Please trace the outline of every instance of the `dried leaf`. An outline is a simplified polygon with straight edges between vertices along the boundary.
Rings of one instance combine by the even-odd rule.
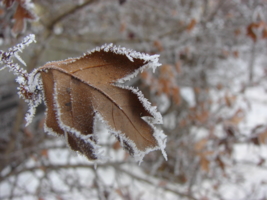
[[[177,61],[175,64],[175,68],[178,74],[181,74],[182,73],[182,69],[181,65],[182,65],[180,61]]]
[[[239,36],[241,34],[241,30],[239,28],[234,31],[235,36]]]
[[[176,177],[179,183],[184,184],[187,182],[187,178],[185,174],[178,174],[180,175],[176,175],[178,176]]]
[[[173,67],[172,65],[164,64],[160,69],[160,76],[168,79],[169,80],[172,78],[174,78],[174,74]]]
[[[124,22],[123,21],[120,25],[120,31],[121,33],[125,32],[126,28],[126,23]]]
[[[236,99],[236,96],[230,96],[230,95],[226,93],[224,97],[225,102],[227,106],[231,108],[233,105]]]
[[[69,59],[62,61],[51,62],[38,69],[36,73],[40,73],[43,84],[44,95],[47,108],[45,125],[46,131],[60,135],[65,136],[71,149],[79,152],[83,154],[88,158],[93,160],[99,158],[98,148],[94,131],[94,121],[96,117],[100,118],[110,129],[110,130],[118,139],[125,149],[138,160],[141,161],[144,155],[153,150],[161,149],[166,158],[165,152],[163,150],[165,146],[165,135],[152,125],[156,123],[162,123],[161,115],[150,104],[137,89],[120,85],[134,76],[140,71],[149,66],[156,67],[160,65],[157,62],[159,56],[151,56],[130,51],[123,48],[119,48],[111,45],[106,45],[91,52],[79,58]]]
[[[225,125],[224,128],[225,131],[227,135],[227,137],[235,137],[235,127],[229,125]]]
[[[119,0],[119,5],[124,5],[122,4],[126,3],[126,0]]]
[[[13,26],[12,31],[15,35],[19,33],[23,32],[26,26],[26,21],[24,20],[35,20],[36,18],[36,17],[31,11],[21,4],[19,4],[13,17],[15,21],[15,24]]]
[[[179,105],[181,102],[180,88],[177,86],[178,87],[173,87],[172,90],[172,96],[173,102],[177,105]]]
[[[233,50],[233,55],[235,58],[239,58],[239,53],[236,49],[234,52]]]
[[[112,145],[112,148],[115,150],[119,150],[121,148],[120,143],[121,142],[117,141]]]
[[[47,159],[48,159],[49,155],[48,153],[48,149],[44,149],[41,151],[41,155]]]
[[[252,137],[251,139],[250,137],[250,142],[251,142],[255,145],[259,146],[260,145],[259,141],[257,137]]]
[[[149,74],[147,71],[145,71],[141,73],[140,76],[143,80],[148,80],[150,75]]]
[[[210,156],[214,154],[214,152],[212,151],[208,151],[206,148],[206,146],[208,142],[208,138],[204,138],[200,140],[194,144],[194,150],[196,151],[196,155],[198,155],[200,159],[200,166],[202,170],[208,172],[210,168],[210,162],[208,158],[208,156]]]
[[[161,41],[157,40],[154,41],[154,46],[156,47],[158,51],[163,51],[164,49],[162,44]]]
[[[190,32],[191,32],[193,28],[194,28],[196,24],[196,20],[194,19],[192,19],[186,28],[187,31]]]
[[[258,140],[260,144],[267,144],[267,130],[265,130],[265,131],[259,134],[258,136]]]
[[[257,36],[255,32],[255,30],[261,28],[259,27],[264,27],[267,25],[262,21],[258,21],[260,22],[255,22],[248,25],[247,28],[247,34],[255,43],[257,40]]]
[[[0,15],[1,17],[4,13],[5,15],[5,10],[0,8]]]
[[[206,138],[204,138],[199,141],[195,143],[195,150],[200,152],[201,151],[204,149],[208,141],[208,139]]]
[[[267,27],[265,26],[262,31],[262,38],[265,39],[267,38]]]
[[[247,27],[247,34],[250,38],[251,36],[251,38],[255,43],[257,39],[257,35],[254,33],[253,28],[256,27],[256,24],[252,23]]]
[[[158,187],[166,187],[168,184],[168,182],[164,180],[160,180],[158,184]]]
[[[225,164],[220,157],[221,156],[217,156],[215,160],[219,166],[224,172],[225,169]]]
[[[10,8],[13,4],[15,1],[16,0],[3,0],[3,2],[2,2],[5,6],[6,8]]]
[[[242,120],[243,122],[243,120],[245,116],[245,114],[243,110],[242,109],[238,109],[234,114],[229,120],[230,123],[234,125],[238,125]]]
[[[257,164],[257,166],[263,166],[265,164],[266,160],[264,158],[260,158],[260,160]]]
[[[210,163],[208,159],[204,156],[200,156],[200,165],[202,170],[208,172],[209,170],[209,165]]]
[[[222,90],[223,89],[223,85],[220,83],[219,82],[216,86],[216,87],[218,90]]]

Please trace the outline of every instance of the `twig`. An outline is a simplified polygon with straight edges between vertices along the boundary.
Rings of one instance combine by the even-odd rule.
[[[124,168],[119,168],[119,172],[120,171],[130,176],[135,179],[140,181],[145,182],[151,185],[154,185],[154,183],[145,178],[141,178],[141,177],[134,174],[128,171],[123,169]],[[195,198],[190,195],[185,193],[179,192],[176,190],[174,190],[166,186],[161,188],[167,191],[171,192],[181,197],[186,197],[187,199],[196,200]]]
[[[57,23],[61,21],[68,16],[78,11],[86,6],[95,2],[97,2],[97,0],[88,0],[89,1],[85,1],[83,4],[79,5],[76,6],[59,16],[50,23],[47,27],[49,30],[52,30]]]

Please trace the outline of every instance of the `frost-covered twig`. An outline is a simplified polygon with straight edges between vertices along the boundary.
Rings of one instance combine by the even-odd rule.
[[[23,51],[22,50],[26,47],[24,46],[28,46],[30,43],[35,42],[35,35],[31,34],[30,35],[24,38],[22,42],[13,47],[9,48],[7,52],[0,50],[0,64],[4,64],[4,66],[2,67],[0,67],[0,71],[1,70],[7,67],[10,68],[10,69],[15,75],[24,77],[24,78],[28,77],[28,73],[24,69],[20,68],[18,64],[17,63],[13,63],[13,56],[14,56],[21,62],[25,65],[25,62],[19,57],[18,53]]]
[[[0,71],[1,70],[5,68],[8,68],[17,76],[16,81],[19,84],[18,91],[19,96],[24,99],[27,103],[33,105],[29,107],[32,109],[28,112],[28,113],[26,117],[27,124],[28,124],[31,118],[35,112],[35,109],[37,106],[41,101],[40,94],[40,88],[35,87],[34,80],[35,78],[28,74],[26,70],[20,67],[18,63],[13,63],[13,58],[15,57],[24,65],[26,65],[24,61],[22,60],[18,54],[20,52],[27,46],[31,43],[36,41],[35,40],[35,35],[31,34],[24,38],[22,42],[8,49],[8,51],[4,51],[0,50],[0,64],[4,64],[4,66],[0,67]]]

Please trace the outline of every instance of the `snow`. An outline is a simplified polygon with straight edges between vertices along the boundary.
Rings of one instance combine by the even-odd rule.
[[[195,104],[195,97],[193,89],[190,87],[183,87],[181,88],[180,89],[180,93],[182,97],[186,100],[190,107],[191,107],[195,106],[196,102]]]

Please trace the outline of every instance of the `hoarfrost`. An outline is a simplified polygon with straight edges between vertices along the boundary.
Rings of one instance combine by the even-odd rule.
[[[27,66],[24,60],[16,53],[13,55],[25,66]]]
[[[45,122],[44,124],[44,131],[50,135],[55,136],[61,136],[52,130],[54,129],[52,129],[48,127],[47,126]]]
[[[21,76],[19,76],[16,78],[16,82],[19,84],[21,84],[25,83],[25,78]]]
[[[43,96],[44,96],[42,92],[43,90],[42,81],[38,72],[37,74],[35,69],[28,77],[28,87],[27,85],[28,92],[32,93],[32,99],[28,100],[24,100],[29,103],[28,104],[29,108],[28,111],[25,116],[26,124],[25,126],[28,126],[31,122],[34,116],[36,111],[36,107],[40,104],[41,104],[43,100]]]
[[[116,86],[121,88],[130,90],[135,94],[138,96],[139,101],[143,104],[145,108],[153,117],[154,118],[148,117],[142,117],[151,123],[156,124],[162,124],[163,122],[162,115],[157,111],[157,107],[155,106],[151,106],[151,103],[146,99],[141,91],[136,88],[129,86],[125,86],[117,84],[113,84]]]
[[[60,106],[58,102],[57,95],[58,97],[57,89],[57,85],[55,82],[54,87],[54,99],[56,110],[57,111],[56,114],[57,121],[60,127],[61,128],[63,129],[65,133],[66,143],[68,144],[66,133],[70,133],[81,139],[86,143],[93,147],[93,152],[97,157],[99,160],[104,161],[108,159],[103,155],[103,151],[100,146],[96,144],[93,140],[90,140],[91,137],[94,137],[94,135],[89,135],[91,136],[81,134],[80,131],[77,130],[69,126],[64,123],[63,122],[61,118],[61,111]]]
[[[147,118],[143,118],[152,128],[154,130],[154,134],[153,135],[155,138],[158,144],[159,145],[153,148],[147,148],[143,151],[142,151],[137,148],[135,143],[127,137],[126,138],[125,134],[120,131],[117,131],[110,127],[107,121],[105,121],[103,117],[97,112],[96,111],[96,116],[108,129],[110,133],[114,134],[121,144],[122,147],[124,142],[131,147],[133,151],[133,155],[132,155],[136,161],[137,161],[140,165],[143,160],[144,156],[152,151],[158,150],[162,150],[161,151],[165,159],[167,160],[167,155],[164,149],[165,149],[166,145],[167,137],[163,132],[163,131],[156,128],[151,122],[151,120],[147,120]]]

